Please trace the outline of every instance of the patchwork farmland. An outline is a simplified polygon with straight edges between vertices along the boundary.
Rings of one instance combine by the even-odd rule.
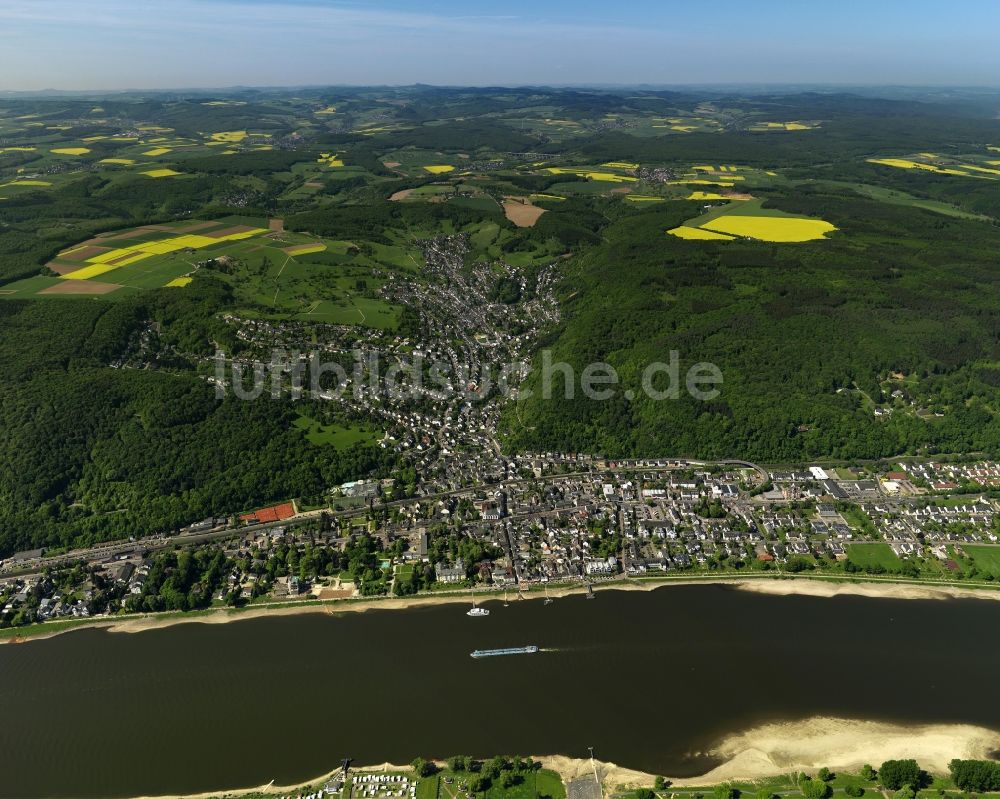
[[[252,317],[290,319],[338,324],[358,324],[379,328],[395,327],[400,309],[377,298],[370,289],[382,285],[369,274],[379,259],[400,258],[394,247],[382,247],[372,260],[361,254],[355,244],[285,231],[279,220],[228,217],[213,221],[197,220],[139,227],[99,235],[65,249],[45,265],[47,273],[5,285],[3,295],[5,299],[60,297],[115,297],[153,288],[183,289],[193,284],[201,270],[210,271],[231,285],[242,312]]]

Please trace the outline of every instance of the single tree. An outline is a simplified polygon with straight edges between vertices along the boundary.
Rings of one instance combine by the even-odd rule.
[[[922,772],[916,761],[912,759],[905,759],[901,760],[890,760],[883,763],[878,771],[879,780],[883,787],[895,791],[901,789],[905,784],[914,787],[919,787],[922,783]]]

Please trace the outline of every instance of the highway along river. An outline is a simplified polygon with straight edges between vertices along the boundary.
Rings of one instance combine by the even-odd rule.
[[[579,595],[554,601],[486,602],[490,616],[470,619],[461,605],[343,614],[261,618],[220,625],[189,623],[132,635],[87,629],[24,644],[0,646],[0,797],[117,797],[205,791],[308,780],[334,768],[344,756],[358,763],[408,762],[416,756],[519,754],[585,756],[590,745],[600,759],[674,777],[702,773],[715,763],[697,755],[728,734],[766,722],[823,715],[905,722],[965,722],[1000,730],[1000,602],[973,600],[932,601],[763,595],[720,586],[668,587],[654,592],[598,592],[593,602]],[[540,646],[538,654],[472,659],[473,649]]]

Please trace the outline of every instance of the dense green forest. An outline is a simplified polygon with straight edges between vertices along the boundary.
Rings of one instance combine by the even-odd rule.
[[[854,195],[816,192],[775,197],[773,204],[787,211],[809,213],[821,208],[825,219],[855,235],[799,245],[687,242],[662,235],[664,227],[697,213],[678,204],[668,210],[633,210],[609,203],[603,209],[611,220],[601,231],[605,242],[572,261],[566,284],[565,321],[549,341],[555,361],[569,362],[579,372],[590,362],[609,362],[637,396],[631,401],[619,394],[606,402],[565,398],[558,383],[551,401],[542,399],[536,382],[535,396],[507,415],[505,428],[513,445],[535,450],[560,449],[601,452],[612,455],[673,453],[707,457],[744,457],[773,463],[820,457],[874,458],[906,451],[1000,451],[1000,423],[995,414],[1000,307],[994,290],[1000,230],[979,223],[863,200]],[[703,403],[682,392],[678,400],[651,401],[640,389],[640,376],[647,363],[668,361],[671,349],[679,351],[683,371],[698,361],[716,363],[725,378],[718,399]],[[943,416],[926,419],[902,412],[880,420],[862,405],[862,395],[879,396],[879,378],[892,372],[917,375],[920,398],[948,410]]]
[[[192,520],[254,507],[295,496],[320,494],[326,487],[361,474],[386,471],[392,462],[381,448],[359,445],[343,450],[315,447],[292,422],[297,416],[290,404],[263,398],[254,402],[216,399],[213,388],[191,372],[108,369],[107,355],[120,351],[121,337],[130,335],[135,319],[172,317],[177,331],[200,328],[199,340],[207,341],[200,304],[202,288],[162,298],[148,297],[134,304],[83,304],[72,300],[0,303],[0,419],[0,553],[36,546],[57,547],[174,529]]]

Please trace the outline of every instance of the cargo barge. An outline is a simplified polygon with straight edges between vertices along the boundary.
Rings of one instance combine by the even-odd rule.
[[[507,648],[483,650],[476,650],[471,653],[472,658],[480,658],[500,656],[526,654],[530,654],[537,653],[540,649],[536,646],[526,646],[524,647]]]

